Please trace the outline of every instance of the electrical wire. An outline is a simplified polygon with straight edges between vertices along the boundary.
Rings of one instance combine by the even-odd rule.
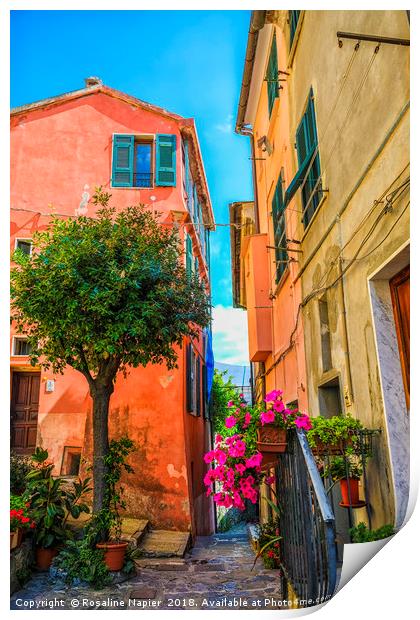
[[[266,376],[271,373],[274,369],[282,360],[289,351],[294,347],[295,343],[294,336],[298,328],[300,315],[303,308],[315,297],[320,294],[323,294],[338,283],[357,260],[362,260],[371,254],[383,244],[404,214],[410,204],[409,200],[403,210],[387,233],[375,247],[359,259],[357,258],[361,250],[372,235],[384,215],[389,213],[393,203],[400,198],[407,188],[407,184],[403,184],[386,197],[391,197],[393,193],[395,196],[388,201],[369,230],[360,244],[356,252],[337,278],[325,287],[312,290],[300,303],[298,307],[295,321],[295,325],[291,333],[288,347],[282,352],[278,358],[261,376]]]

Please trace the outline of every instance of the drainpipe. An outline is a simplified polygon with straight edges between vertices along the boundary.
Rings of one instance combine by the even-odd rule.
[[[351,404],[355,403],[354,402],[353,383],[352,378],[351,363],[349,349],[349,341],[347,321],[347,315],[345,298],[344,285],[344,278],[342,262],[342,258],[340,255],[339,264],[340,285],[342,308],[342,322],[344,338],[344,353],[346,361],[348,379]]]

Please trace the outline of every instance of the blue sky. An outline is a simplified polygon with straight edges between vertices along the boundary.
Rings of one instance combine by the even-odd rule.
[[[219,224],[229,222],[228,205],[231,201],[252,199],[252,185],[249,140],[233,133],[240,90],[250,15],[250,11],[11,11],[11,107],[84,87],[84,77],[98,75],[105,84],[187,117],[195,117],[216,220]],[[230,243],[228,227],[219,227],[211,236],[211,264],[214,313],[214,346],[216,359],[221,362],[248,363],[245,312],[231,309]]]

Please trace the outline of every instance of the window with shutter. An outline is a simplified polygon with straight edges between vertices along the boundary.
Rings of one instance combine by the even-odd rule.
[[[156,136],[156,185],[161,186],[176,186],[176,135],[170,135],[160,134]]]
[[[282,275],[288,265],[288,254],[286,250],[282,249],[286,247],[286,229],[284,212],[285,208],[283,197],[282,178],[282,173],[278,180],[274,194],[272,204],[272,212],[274,235],[274,243],[276,248],[275,252],[276,268],[276,284],[280,281]]]
[[[300,186],[302,190],[302,205],[303,215],[302,220],[306,229],[313,216],[319,204],[322,193],[321,188],[321,178],[320,161],[318,149],[318,141],[313,92],[311,88],[307,106],[304,114],[296,132],[296,147],[298,163],[298,171],[285,192],[284,205],[286,207]]]
[[[195,384],[196,392],[196,415],[199,416],[201,415],[201,381],[202,375],[201,364],[201,360],[199,355],[197,355],[196,360],[196,371],[195,376],[196,382],[195,380],[196,386]]]
[[[194,389],[194,384],[195,364],[193,347],[191,343],[188,343],[186,351],[186,400],[187,412],[192,413],[194,412],[194,398],[195,394]]]
[[[134,136],[128,135],[121,135],[117,134],[113,136],[112,178],[112,187],[133,187],[133,182],[134,147]]]
[[[276,34],[274,33],[267,69],[266,74],[267,88],[268,100],[269,118],[271,115],[275,100],[279,95],[278,70],[277,48],[276,39]]]
[[[189,234],[187,232],[186,234],[186,268],[187,276],[191,278],[193,266],[193,257],[192,240]]]
[[[296,32],[298,22],[301,11],[299,10],[289,10],[289,14],[290,36],[290,49],[292,46],[293,42]]]

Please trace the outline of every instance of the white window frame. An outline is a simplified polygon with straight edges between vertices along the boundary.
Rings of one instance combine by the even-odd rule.
[[[33,242],[32,238],[29,238],[17,237],[15,240],[14,250],[18,249],[18,242],[21,242],[19,241],[30,243],[30,251],[29,256],[31,256],[33,251]]]
[[[29,339],[25,336],[18,336],[14,335],[12,338],[12,342],[11,355],[13,357],[25,358],[29,356],[28,354],[19,354],[15,353],[15,345],[17,340],[22,340],[26,341]]]

